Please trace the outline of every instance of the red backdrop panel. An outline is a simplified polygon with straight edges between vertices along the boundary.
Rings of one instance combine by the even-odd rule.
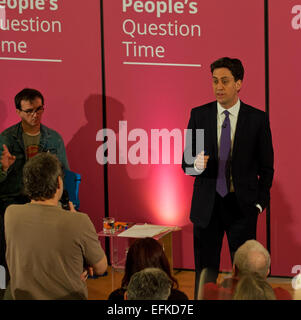
[[[301,5],[300,1],[291,1],[287,2],[279,1],[270,1],[270,115],[275,152],[275,176],[271,196],[271,245],[272,275],[295,276],[291,272],[293,265],[301,265],[301,236],[300,232],[301,218],[300,213],[301,209],[300,194],[299,195],[301,176],[300,169],[301,155],[299,147],[301,109],[300,104],[301,99],[300,82],[301,67],[300,60],[301,52],[300,29],[292,28],[300,25]],[[293,14],[292,9],[298,4],[300,9]]]
[[[97,148],[96,141],[96,132],[102,127],[101,84],[100,20],[100,9],[98,0],[90,0],[86,5],[80,5],[79,1],[59,1],[57,10],[51,11],[47,0],[45,10],[26,10],[20,15],[17,9],[12,10],[6,7],[6,19],[22,21],[60,21],[61,33],[56,28],[54,32],[32,31],[25,31],[1,30],[0,42],[6,40],[18,42],[26,42],[28,48],[27,53],[16,53],[0,49],[0,58],[53,59],[62,61],[59,62],[0,60],[0,68],[1,72],[0,85],[1,94],[0,103],[0,127],[1,131],[19,121],[15,111],[14,97],[17,92],[26,87],[31,87],[40,90],[45,98],[45,110],[42,123],[60,132],[64,140],[71,169],[83,175],[80,187],[81,210],[89,214],[98,229],[100,228],[100,219],[104,215],[103,186],[103,168],[96,163],[95,153]],[[48,25],[44,22],[44,31]],[[35,24],[31,27],[36,30]]]
[[[121,1],[104,0],[104,8],[106,75],[108,127],[118,132],[118,120],[126,120],[128,133],[135,128],[142,128],[149,136],[147,151],[152,152],[150,137],[151,129],[178,128],[182,131],[187,127],[191,108],[214,100],[211,85],[210,63],[222,56],[238,57],[243,61],[246,71],[244,86],[241,93],[241,99],[245,102],[264,110],[264,15],[263,0],[247,1],[232,0],[224,2],[220,1],[197,1],[197,13],[191,14],[186,6],[182,13],[168,12],[157,18],[156,13],[136,12],[130,7],[123,13]],[[109,200],[110,214],[119,220],[178,225],[182,227],[182,231],[175,234],[174,247],[174,263],[175,267],[194,268],[193,255],[192,226],[189,217],[193,178],[185,176],[179,164],[174,164],[172,156],[171,165],[129,164],[109,165]],[[123,32],[123,24],[129,18],[137,24],[159,24],[197,25],[201,26],[201,36],[193,36],[152,35],[150,31],[146,36],[135,34],[135,39]],[[133,53],[128,56],[123,41],[134,42],[138,45],[153,46],[161,46],[165,48],[164,58],[154,57],[135,57]],[[172,63],[177,64],[201,64],[202,67],[183,67],[136,65],[126,65],[122,62]],[[265,214],[260,217],[258,230],[259,240],[265,243]],[[231,269],[228,253],[228,247],[224,246],[222,268],[226,270]],[[128,142],[128,148],[136,142]]]

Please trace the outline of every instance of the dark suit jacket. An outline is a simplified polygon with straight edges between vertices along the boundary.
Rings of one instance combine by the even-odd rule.
[[[258,209],[254,206],[259,203],[263,209],[267,206],[270,196],[270,190],[272,183],[274,171],[273,166],[273,158],[274,158],[271,134],[269,122],[267,115],[262,111],[254,108],[241,102],[235,134],[231,160],[229,164],[236,196],[241,210],[247,214],[254,213]],[[218,170],[217,124],[217,101],[192,109],[188,129],[192,129],[192,148],[186,141],[186,147],[185,152],[192,153],[193,158],[202,151],[195,148],[195,142],[196,138],[195,129],[204,129],[204,149],[210,157],[207,164],[207,168],[200,174],[196,175],[194,185],[190,216],[192,222],[203,227],[208,225],[214,206],[216,191],[216,181]],[[193,168],[193,164],[186,162],[183,155],[182,169],[186,172],[186,168]]]

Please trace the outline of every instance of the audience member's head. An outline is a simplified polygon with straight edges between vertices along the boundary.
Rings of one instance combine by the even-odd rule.
[[[37,99],[41,99],[41,105],[44,106],[44,98],[42,94],[38,90],[29,88],[26,88],[22,90],[15,96],[15,103],[16,109],[22,110],[21,102],[24,101],[28,101],[31,103]]]
[[[54,198],[55,195],[57,195],[59,200],[63,189],[62,184],[62,180],[63,174],[60,162],[56,156],[50,153],[40,153],[34,157],[29,160],[25,165],[23,171],[23,179],[25,192],[31,200],[39,201],[43,201]]]
[[[235,253],[233,262],[235,275],[239,277],[246,273],[256,273],[260,275],[264,280],[268,276],[270,269],[270,257],[269,253],[258,241],[254,240],[249,240],[242,244]]]
[[[172,285],[172,281],[166,273],[162,269],[156,268],[146,268],[142,270],[133,274],[127,287],[127,292],[126,290],[125,297],[129,300],[167,300],[170,294]]]
[[[250,274],[245,274],[240,278],[238,282],[233,296],[233,300],[276,300],[276,297],[272,287],[270,285],[266,279],[256,273],[248,273]]]
[[[130,247],[128,251],[126,261],[125,268],[125,272],[124,276],[122,280],[122,287],[126,288],[133,274],[142,270],[146,268],[158,268],[164,271],[172,281],[173,287],[177,288],[178,284],[177,280],[171,275],[170,265],[166,256],[164,252],[163,248],[159,242],[152,238],[144,238],[140,239],[137,239]]]

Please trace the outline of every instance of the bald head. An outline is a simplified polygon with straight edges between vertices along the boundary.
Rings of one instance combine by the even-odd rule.
[[[239,247],[234,256],[234,264],[236,269],[239,276],[246,273],[250,273],[250,272],[259,274],[261,277],[265,278],[268,276],[270,265],[270,256],[268,252],[258,241],[254,240],[248,240],[240,247]]]
[[[256,251],[250,251],[251,252],[248,252],[247,262],[248,260],[250,267],[254,270],[250,270],[250,271],[254,271],[261,270],[265,268],[267,264],[267,260],[265,256],[262,252]]]

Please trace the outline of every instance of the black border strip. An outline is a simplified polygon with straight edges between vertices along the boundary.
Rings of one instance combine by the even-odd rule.
[[[103,0],[100,0],[100,25],[101,31],[100,29],[101,35],[101,56],[102,78],[102,99],[103,121],[103,128],[107,128],[106,97],[106,90],[105,67],[105,60],[104,37],[104,19]],[[108,164],[104,164],[104,203],[105,217],[109,217],[109,206],[108,183]],[[111,261],[110,256],[110,247],[109,238],[105,236],[105,249],[108,261],[109,262]]]
[[[269,70],[269,0],[265,0],[264,3],[264,32],[265,54],[265,110],[269,118],[270,110],[270,91]],[[267,249],[271,254],[271,233],[270,212],[270,203],[269,203],[266,209],[266,233]]]

